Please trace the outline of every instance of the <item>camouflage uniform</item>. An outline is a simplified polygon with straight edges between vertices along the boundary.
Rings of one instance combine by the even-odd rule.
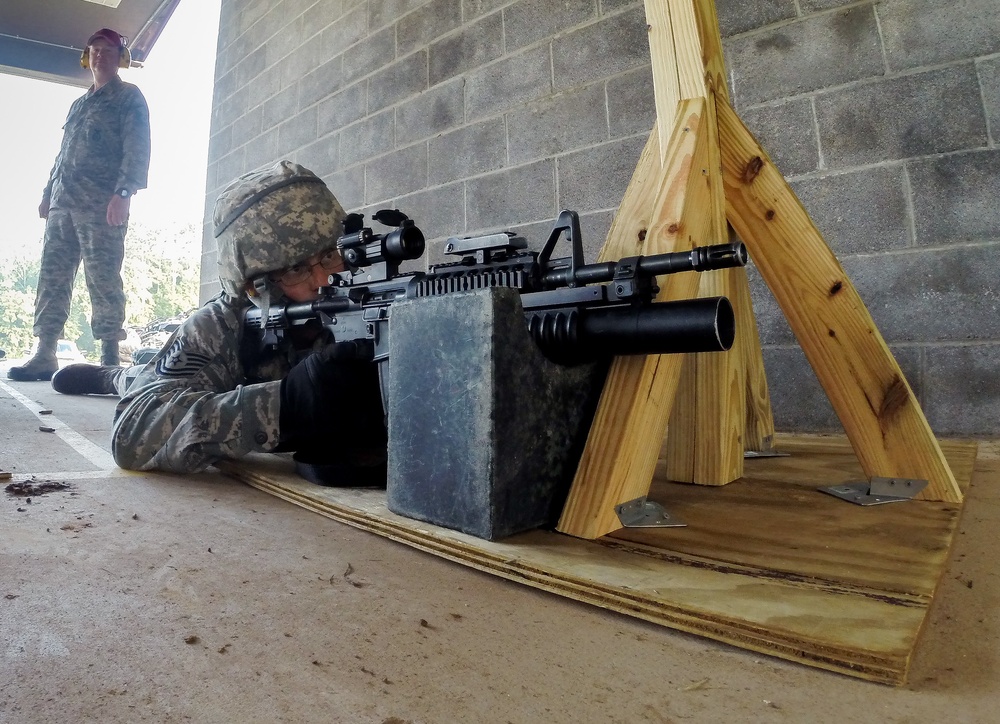
[[[67,116],[62,144],[43,195],[49,206],[35,307],[34,335],[41,338],[61,336],[70,308],[73,282],[82,257],[92,304],[92,329],[95,339],[120,339],[124,337],[125,299],[120,272],[123,260],[126,225],[115,227],[107,223],[107,205],[117,189],[126,188],[132,193],[146,187],[150,153],[150,130],[147,104],[139,89],[116,76],[98,90],[92,89],[73,103]]]
[[[343,229],[344,210],[318,177],[297,164],[284,161],[243,175],[226,188],[215,205],[215,231],[223,292],[183,323],[151,362],[118,375],[116,383],[122,396],[113,426],[112,449],[117,464],[127,469],[196,472],[223,458],[236,458],[253,451],[270,452],[278,448],[281,381],[294,363],[310,350],[294,350],[287,338],[275,349],[262,350],[255,340],[243,339],[243,315],[252,303],[266,308],[279,291],[266,281],[266,273],[287,267],[335,245]],[[256,297],[248,298],[245,281],[256,280]],[[321,337],[312,345],[315,349],[330,339]]]

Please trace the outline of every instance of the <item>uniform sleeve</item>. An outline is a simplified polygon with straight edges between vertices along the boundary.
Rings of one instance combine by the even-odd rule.
[[[46,185],[43,191],[43,199],[48,201],[51,197],[53,184],[55,177],[65,145],[65,141],[66,127],[73,116],[82,100],[82,98],[76,100],[71,106],[63,126],[64,134],[60,149],[54,162]]]
[[[220,459],[240,457],[252,451],[271,452],[278,444],[278,426],[280,407],[280,380],[246,385],[237,351],[239,347],[239,316],[230,309],[221,312],[209,305],[181,325],[157,356],[140,373],[118,405],[112,432],[112,452],[119,467],[135,470],[160,470],[180,473],[199,472]]]
[[[122,161],[115,188],[127,188],[134,192],[147,187],[151,148],[149,111],[144,97],[137,87],[131,86],[122,111]]]

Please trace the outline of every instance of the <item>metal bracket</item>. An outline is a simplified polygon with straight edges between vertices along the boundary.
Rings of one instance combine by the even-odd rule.
[[[758,450],[744,450],[744,459],[783,457],[790,456],[790,453],[781,452],[771,448],[772,449]]]
[[[671,516],[660,504],[647,500],[645,496],[615,506],[615,510],[622,525],[627,528],[650,528],[673,527],[686,527],[686,524],[679,521]]]
[[[850,483],[819,488],[818,490],[858,505],[867,506],[908,501],[912,499],[927,486],[928,480],[882,477],[873,477],[870,482],[864,482]]]

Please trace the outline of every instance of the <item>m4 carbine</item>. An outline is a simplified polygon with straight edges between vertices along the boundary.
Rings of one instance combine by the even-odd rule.
[[[348,270],[331,275],[315,301],[270,307],[267,319],[262,321],[260,308],[246,311],[245,326],[259,332],[263,344],[275,344],[288,328],[317,319],[338,341],[371,340],[376,362],[388,359],[389,320],[393,303],[401,299],[453,294],[492,287],[509,287],[518,290],[531,336],[550,360],[562,364],[576,364],[621,355],[727,351],[735,338],[734,313],[727,298],[718,297],[655,303],[658,276],[687,271],[701,271],[746,265],[747,255],[742,242],[700,247],[690,251],[631,257],[615,262],[585,264],[578,215],[572,211],[562,211],[540,253],[528,250],[525,239],[510,232],[446,240],[443,253],[458,257],[457,261],[429,266],[429,272],[399,272],[401,263],[422,257],[426,240],[413,221],[397,210],[381,210],[372,218],[394,230],[376,235],[359,214],[351,214],[345,223],[346,234],[336,242]],[[554,249],[565,233],[571,246],[571,257],[550,259]]]

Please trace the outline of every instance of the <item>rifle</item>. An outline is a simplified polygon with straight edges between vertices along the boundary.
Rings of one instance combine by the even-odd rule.
[[[742,242],[699,247],[683,252],[631,257],[614,262],[585,264],[578,214],[562,210],[540,252],[528,251],[526,239],[508,231],[479,236],[447,239],[443,252],[459,260],[430,266],[428,272],[400,272],[400,264],[420,258],[425,250],[424,235],[411,219],[398,210],[384,209],[373,215],[374,220],[394,230],[380,235],[363,226],[363,215],[351,213],[345,221],[345,234],[337,242],[347,269],[331,275],[316,300],[270,307],[266,321],[257,307],[246,311],[245,326],[260,333],[262,345],[276,345],[287,329],[316,319],[339,341],[368,340],[373,344],[375,362],[388,360],[388,325],[393,302],[406,298],[434,296],[492,287],[511,287],[519,291],[529,332],[548,359],[567,366],[620,355],[724,351],[730,349],[736,335],[733,308],[725,296],[656,303],[656,276],[686,271],[699,271],[744,266],[748,258]],[[565,233],[571,246],[571,257],[550,259],[554,249]]]

